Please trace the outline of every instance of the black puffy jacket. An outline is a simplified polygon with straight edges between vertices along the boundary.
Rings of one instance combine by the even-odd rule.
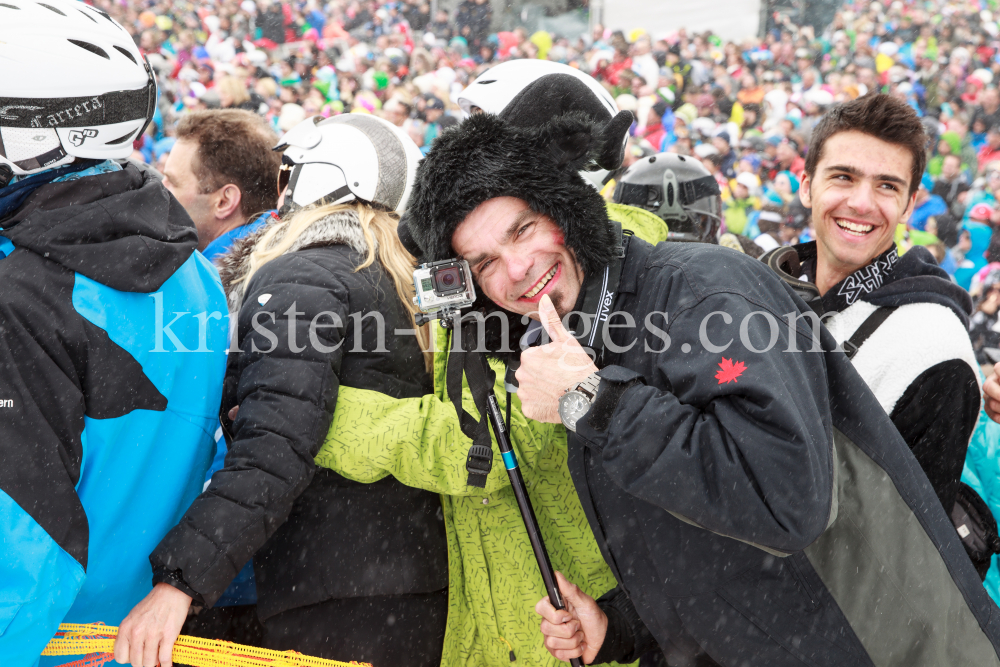
[[[225,466],[151,556],[157,581],[167,581],[213,605],[242,566],[253,556],[258,592],[258,613],[262,621],[284,611],[332,599],[439,591],[447,587],[447,546],[439,499],[435,494],[405,486],[389,477],[372,484],[359,484],[314,464],[314,458],[330,426],[340,385],[379,391],[395,398],[416,397],[432,391],[416,338],[394,332],[413,328],[391,280],[378,262],[355,273],[368,250],[354,212],[341,212],[314,223],[286,253],[257,270],[243,294],[242,285],[226,285],[232,303],[242,297],[237,334],[240,349],[235,397],[223,405],[240,405]],[[222,280],[241,275],[255,244],[269,226],[239,241],[223,260]]]

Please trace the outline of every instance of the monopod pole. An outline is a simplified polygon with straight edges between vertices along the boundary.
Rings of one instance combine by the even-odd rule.
[[[566,608],[560,591],[557,584],[555,576],[521,472],[493,388],[491,372],[481,351],[465,351],[470,355],[477,355],[475,363],[482,364],[485,388],[487,416],[497,441],[511,484],[521,516],[551,603],[555,609],[562,610]],[[458,309],[446,309],[430,317],[424,316],[424,322],[437,317],[441,319],[444,325],[461,335],[462,315]],[[573,657],[569,662],[574,667],[583,667],[582,659]],[[460,348],[465,343],[456,341]],[[470,388],[476,393],[469,378]],[[418,320],[418,324],[424,323]]]
[[[505,426],[495,394],[491,387],[487,395],[487,407],[488,417],[496,438],[527,533],[551,603],[555,609],[561,610],[566,608],[557,584],[554,571],[548,556],[523,478]],[[582,667],[583,663],[580,658],[572,658],[569,663],[574,667]]]

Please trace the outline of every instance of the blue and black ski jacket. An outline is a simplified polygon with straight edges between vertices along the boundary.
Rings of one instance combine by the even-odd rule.
[[[150,553],[200,492],[211,457],[225,367],[228,325],[226,303],[217,272],[196,250],[197,232],[179,203],[147,172],[128,162],[122,169],[65,182],[50,182],[35,188],[13,212],[0,219],[0,654],[6,667],[32,666],[61,622],[118,624],[151,589]]]

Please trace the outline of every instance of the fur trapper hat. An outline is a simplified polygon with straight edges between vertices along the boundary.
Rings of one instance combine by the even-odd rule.
[[[611,122],[599,123],[584,111],[575,111],[549,119],[535,127],[523,127],[492,114],[474,114],[459,126],[440,135],[419,167],[407,209],[397,229],[404,246],[424,263],[456,257],[451,241],[455,228],[480,204],[495,197],[510,196],[524,200],[532,209],[551,218],[563,232],[566,246],[573,251],[586,276],[597,273],[609,263],[618,242],[602,196],[577,172],[612,161],[611,169],[620,165],[623,135],[617,119],[630,122],[631,115],[615,116]],[[520,357],[520,339],[527,329],[528,318],[506,311],[485,297],[479,288],[475,307],[486,314],[499,311],[506,314],[509,327],[505,331],[496,318],[487,318],[485,326],[485,348],[491,356],[507,363]]]
[[[408,250],[423,262],[437,261],[457,256],[450,243],[454,231],[470,212],[489,199],[506,196],[522,199],[534,210],[551,218],[563,230],[566,246],[573,251],[585,275],[600,270],[609,262],[616,243],[603,198],[577,172],[599,165],[611,144],[620,145],[622,138],[615,124],[599,124],[583,112],[572,112],[549,120],[535,127],[519,127],[492,114],[474,114],[457,127],[440,135],[418,168],[416,179],[406,212],[399,226],[399,237]]]

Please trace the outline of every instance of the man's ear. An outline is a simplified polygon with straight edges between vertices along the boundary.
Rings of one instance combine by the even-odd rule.
[[[217,220],[224,220],[230,218],[233,214],[241,214],[240,207],[242,199],[242,194],[239,188],[233,184],[225,184],[217,193],[217,199],[215,203],[215,210],[214,214]]]
[[[901,216],[900,223],[907,223],[914,209],[917,192],[914,192],[910,197],[906,208]]]
[[[811,185],[811,179],[807,173],[803,172],[802,178],[798,192],[801,203],[807,208],[812,208],[810,187]]]

